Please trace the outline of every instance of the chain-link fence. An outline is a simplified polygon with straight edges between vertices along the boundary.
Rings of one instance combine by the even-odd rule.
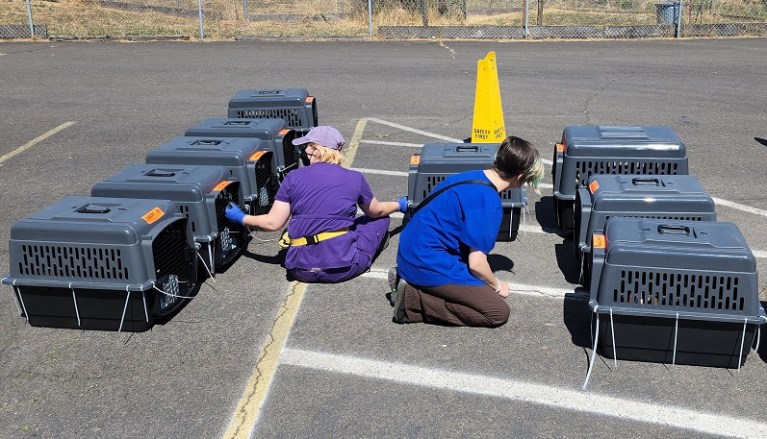
[[[687,1],[649,0],[59,0],[55,2],[44,0],[0,0],[13,8],[0,8],[0,38],[28,37],[31,31],[21,29],[33,20],[55,36],[122,36],[131,35],[204,37],[208,39],[377,37],[382,38],[619,38],[705,36],[767,35],[767,0],[691,0]]]

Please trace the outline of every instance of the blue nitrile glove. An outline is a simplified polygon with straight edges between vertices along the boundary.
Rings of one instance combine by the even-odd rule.
[[[409,203],[408,200],[407,196],[403,196],[398,199],[399,209],[400,212],[405,213],[407,212]]]
[[[225,214],[226,218],[232,221],[237,223],[244,224],[244,218],[246,214],[240,207],[230,202],[225,210]]]

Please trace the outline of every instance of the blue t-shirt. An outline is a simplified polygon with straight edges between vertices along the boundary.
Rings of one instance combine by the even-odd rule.
[[[429,287],[449,284],[472,285],[484,285],[484,282],[472,275],[468,268],[468,249],[473,248],[487,254],[493,249],[500,226],[503,210],[499,194],[491,187],[481,184],[462,184],[449,189],[439,195],[416,213],[406,225],[400,236],[397,260],[398,271],[401,277],[412,284]],[[482,170],[466,172],[448,177],[432,190],[435,191],[446,185],[465,180],[489,180]]]
[[[290,204],[291,217],[288,226],[288,234],[292,239],[330,231],[335,231],[352,226],[357,212],[357,206],[369,203],[374,197],[371,188],[362,174],[331,163],[316,163],[288,173],[274,198]],[[285,267],[289,269],[298,268],[308,269],[313,268],[325,269],[347,267],[354,263],[357,254],[356,233],[345,234],[313,245],[289,247],[286,255]]]

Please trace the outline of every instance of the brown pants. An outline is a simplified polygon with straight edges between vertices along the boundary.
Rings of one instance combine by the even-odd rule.
[[[510,314],[510,309],[503,298],[499,295],[489,286],[472,286],[451,284],[434,287],[418,287],[407,284],[404,291],[404,301],[406,314],[411,324],[419,322],[461,326],[498,327],[506,323]]]

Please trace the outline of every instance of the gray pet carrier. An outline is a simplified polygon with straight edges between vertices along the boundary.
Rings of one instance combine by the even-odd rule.
[[[561,142],[554,149],[552,169],[553,193],[557,225],[566,233],[570,233],[574,227],[573,212],[577,188],[587,186],[590,176],[600,174],[680,175],[688,175],[688,162],[685,146],[671,128],[651,126],[569,126],[564,129]]]
[[[306,89],[296,88],[287,88],[283,89],[252,89],[238,91],[230,100],[228,106],[228,118],[280,118],[286,120],[289,127],[295,130],[298,136],[303,136],[312,128],[318,125],[317,103],[315,97],[310,95]]]
[[[576,197],[574,216],[577,256],[581,262],[583,279],[588,279],[590,259],[587,254],[591,252],[591,238],[594,233],[604,234],[605,223],[610,219],[621,216],[628,217],[697,221],[717,221],[714,201],[701,185],[696,177],[691,175],[635,175],[593,175],[589,180],[588,187],[579,188]]]
[[[227,168],[218,166],[150,165],[143,164],[130,166],[92,187],[91,196],[98,197],[159,199],[168,199],[175,202],[180,212],[189,219],[189,226],[196,242],[200,244],[200,253],[205,268],[211,275],[234,262],[246,246],[246,231],[243,225],[229,220],[225,217],[225,209],[230,202],[240,206],[239,191],[240,183],[231,176]]]
[[[492,166],[499,145],[482,143],[475,144],[464,143],[460,144],[425,144],[422,148],[421,153],[413,155],[410,165],[408,179],[408,200],[412,201],[411,210],[417,207],[420,202],[440,183],[448,176],[466,171],[487,169]],[[515,188],[501,192],[503,211],[503,217],[497,240],[502,241],[514,241],[518,233],[522,208],[527,205],[526,191],[522,188]],[[406,214],[406,220],[410,217]]]
[[[14,224],[11,229],[9,246],[10,272],[2,281],[12,286],[19,311],[31,325],[85,329],[143,331],[173,315],[198,289],[195,244],[187,226],[187,219],[176,211],[176,204],[167,200],[97,198],[70,196]]]
[[[589,305],[594,314],[594,350],[610,358],[663,363],[698,365],[739,369],[744,364],[758,329],[767,319],[759,300],[758,277],[755,259],[738,227],[731,223],[647,219],[616,217],[607,222],[605,235],[594,235],[592,254],[592,276]]]
[[[289,128],[287,122],[283,119],[248,119],[226,118],[209,118],[186,130],[184,136],[192,136],[214,138],[230,137],[239,138],[262,139],[264,147],[271,149],[274,154],[273,158],[280,180],[284,178],[285,174],[298,167],[299,148],[291,143],[296,138],[295,131]]]
[[[232,176],[240,182],[240,196],[249,213],[255,215],[267,213],[273,203],[278,184],[278,173],[274,162],[272,148],[264,145],[264,140],[250,138],[177,137],[149,152],[146,157],[147,164],[213,165],[226,167]]]

